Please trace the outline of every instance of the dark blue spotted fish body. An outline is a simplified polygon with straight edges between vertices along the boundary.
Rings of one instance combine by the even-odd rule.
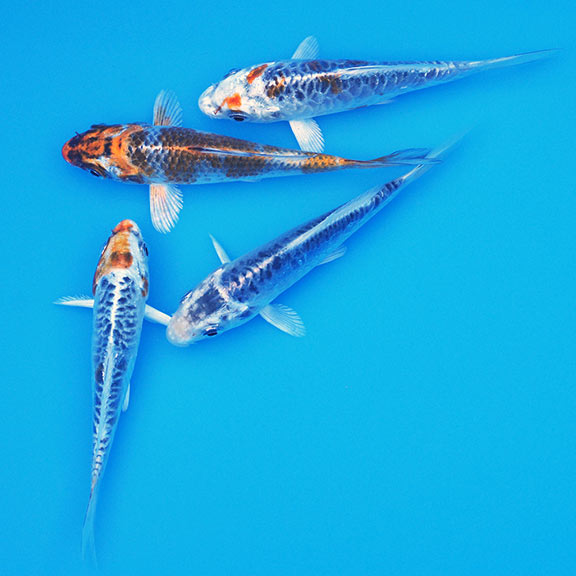
[[[128,404],[130,382],[138,349],[148,293],[148,278],[147,251],[139,230],[134,222],[126,220],[118,224],[103,251],[94,278],[93,289],[94,293],[92,347],[93,369],[93,447],[90,498],[83,531],[83,553],[94,555],[94,517],[99,489],[117,427],[121,411],[126,409]]]
[[[352,60],[326,60],[317,58],[318,47],[315,38],[309,37],[302,42],[292,59],[265,63],[240,70],[234,70],[204,91],[199,100],[199,108],[210,118],[257,122],[289,121],[302,150],[317,152],[323,151],[323,139],[320,127],[311,119],[315,117],[386,102],[401,94],[452,81],[482,70],[529,62],[547,55],[549,50],[483,61],[409,61],[395,62]]]
[[[429,166],[421,165],[405,175],[361,195],[351,201],[280,236],[271,242],[230,262],[223,250],[217,243],[216,248],[224,264],[210,275],[193,290],[184,296],[179,307],[168,324],[167,337],[175,345],[186,345],[223,332],[240,325],[260,314],[267,320],[281,329],[295,335],[303,335],[301,322],[295,312],[281,305],[271,304],[278,296],[319,265],[331,261],[343,254],[343,243],[386,205],[401,188],[423,173]]]

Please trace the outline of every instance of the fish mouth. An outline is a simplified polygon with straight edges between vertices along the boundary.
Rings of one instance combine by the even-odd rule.
[[[140,231],[135,222],[129,219],[125,219],[118,223],[113,230],[113,234],[117,234],[121,232],[127,232],[131,231],[139,235]]]
[[[200,96],[198,102],[199,109],[206,115],[218,118],[218,108],[213,99],[214,90],[215,90],[214,86],[209,86]]]
[[[169,342],[174,345],[180,347],[187,347],[192,343],[193,339],[190,335],[189,324],[183,316],[179,316],[176,312],[169,321],[166,331],[166,336]]]
[[[65,143],[62,148],[62,155],[65,161],[72,165],[82,167],[83,165],[82,154],[79,150],[79,145],[81,141],[81,135],[77,135],[72,138]]]

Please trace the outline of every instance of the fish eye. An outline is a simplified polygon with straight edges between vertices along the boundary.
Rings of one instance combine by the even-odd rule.
[[[216,336],[218,333],[217,328],[213,327],[212,328],[208,328],[205,332],[206,336]]]
[[[101,177],[101,175],[97,170],[93,169],[90,170],[90,174],[91,174],[97,177]]]
[[[242,114],[236,113],[232,114],[229,116],[234,120],[238,122],[241,122],[245,120],[246,118],[246,116]]]

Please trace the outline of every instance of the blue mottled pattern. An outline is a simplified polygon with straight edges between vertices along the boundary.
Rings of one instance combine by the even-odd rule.
[[[131,378],[139,342],[145,307],[145,301],[138,282],[131,270],[114,270],[101,278],[95,293],[93,323],[93,379],[94,405],[92,481],[93,485],[98,481],[104,470],[119,418],[125,394]]]
[[[258,314],[279,295],[328,258],[355,232],[379,211],[395,194],[401,187],[424,169],[420,166],[409,173],[382,186],[364,193],[351,201],[280,236],[274,240],[220,267],[183,298],[168,327],[167,334],[170,341],[179,345],[185,345],[203,338],[216,335],[247,322]]]
[[[299,117],[318,116],[357,107],[376,104],[406,91],[410,91],[454,79],[463,72],[470,69],[469,63],[432,61],[426,62],[378,62],[351,60],[292,60],[276,62],[267,67],[262,75],[265,86],[270,87],[281,81],[282,89],[268,91],[268,95],[272,94],[280,109],[276,119],[291,119]]]

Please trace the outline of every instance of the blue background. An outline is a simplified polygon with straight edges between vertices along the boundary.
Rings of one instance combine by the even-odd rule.
[[[464,130],[474,129],[444,163],[412,186],[352,240],[346,257],[313,273],[280,299],[299,312],[309,328],[306,339],[291,339],[259,319],[219,338],[184,350],[170,346],[161,327],[145,324],[128,413],[123,414],[103,485],[95,526],[101,574],[298,575],[568,575],[576,572],[575,263],[576,198],[574,180],[575,2],[403,1],[244,3],[222,0],[216,3],[96,2],[13,3],[2,15],[2,206],[1,363],[0,573],[7,575],[92,573],[80,558],[80,533],[88,497],[91,445],[90,312],[56,307],[51,302],[61,295],[88,293],[100,249],[117,221],[130,217],[140,224],[150,249],[151,304],[172,313],[182,295],[219,265],[207,235],[212,232],[235,256],[399,173],[394,170],[376,170],[184,188],[185,206],[176,231],[164,238],[151,227],[146,188],[98,180],[64,163],[59,152],[64,141],[93,124],[151,120],[153,100],[161,88],[175,89],[184,107],[185,125],[278,145],[296,145],[287,125],[219,124],[203,116],[195,105],[202,90],[230,69],[288,57],[305,35],[317,35],[323,57],[381,59],[481,59],[558,46],[563,52],[545,62],[486,74],[400,98],[390,105],[320,118],[329,152],[363,160],[405,147],[438,145]]]

